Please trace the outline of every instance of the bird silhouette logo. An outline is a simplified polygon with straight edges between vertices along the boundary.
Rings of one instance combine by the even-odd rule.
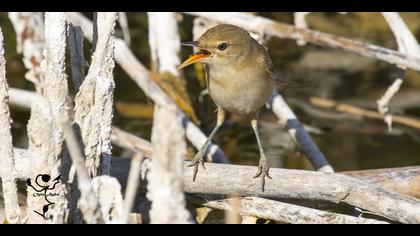
[[[49,196],[53,196],[57,194],[53,194],[47,192],[53,190],[58,183],[59,183],[61,176],[62,175],[59,175],[51,181],[51,176],[47,174],[38,174],[35,179],[34,183],[38,186],[36,188],[32,183],[31,178],[27,179],[26,183],[28,186],[33,188],[36,192],[35,194],[34,192],[34,197],[39,197],[43,196],[47,204],[42,207],[42,214],[38,211],[34,210],[34,212],[38,214],[45,219],[46,219],[46,214],[48,211],[50,206],[56,204],[54,203],[48,199]]]

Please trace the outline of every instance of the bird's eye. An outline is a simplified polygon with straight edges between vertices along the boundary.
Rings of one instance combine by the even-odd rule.
[[[218,49],[221,51],[225,50],[228,46],[227,43],[221,43],[218,45]]]

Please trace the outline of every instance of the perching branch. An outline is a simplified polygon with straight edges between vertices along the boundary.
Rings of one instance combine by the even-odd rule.
[[[356,177],[358,179],[350,178],[342,174],[334,174],[299,170],[271,169],[273,178],[270,182],[271,193],[261,192],[257,181],[252,181],[254,167],[214,164],[208,163],[205,172],[195,182],[191,182],[191,168],[185,167],[185,186],[188,192],[204,192],[214,194],[222,194],[239,193],[245,196],[263,194],[268,197],[295,198],[300,199],[325,200],[335,202],[342,201],[383,216],[399,221],[397,218],[402,218],[401,222],[407,222],[408,217],[411,221],[418,211],[419,201],[390,191],[388,190],[400,191],[399,185],[412,186],[410,193],[415,192],[420,180],[418,179],[419,167],[389,169],[373,171],[367,171],[372,174],[362,174],[365,172],[349,172],[344,174]],[[127,179],[130,158],[112,157],[111,175],[116,177],[123,186]],[[15,165],[17,178],[24,179],[28,177],[29,163],[27,150],[15,149]],[[146,173],[150,167],[150,161],[142,165],[142,173]],[[384,211],[388,212],[382,215]]]
[[[318,200],[323,200],[337,203],[343,202],[402,223],[420,223],[420,200],[402,195],[368,183],[340,174],[327,173],[297,170],[277,169],[271,169],[269,174],[273,177],[266,182],[266,187],[265,192],[261,192],[258,187],[259,181],[252,178],[255,167],[218,164],[207,163],[206,170],[194,183],[191,179],[193,171],[187,168],[185,171],[185,178],[186,192],[193,193],[220,194],[226,195],[233,194],[238,194],[244,196],[252,196]]]
[[[1,165],[0,174],[2,181],[2,185],[5,213],[7,222],[14,223],[19,223],[20,219],[20,210],[18,202],[17,189],[15,178],[14,156],[12,139],[11,128],[11,123],[10,112],[8,104],[8,86],[6,78],[6,62],[4,57],[3,36],[2,30],[0,26],[0,128],[0,167]]]

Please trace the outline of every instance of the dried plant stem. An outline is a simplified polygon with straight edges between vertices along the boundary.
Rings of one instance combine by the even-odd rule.
[[[333,109],[337,111],[354,115],[366,117],[376,119],[384,119],[384,115],[378,112],[365,109],[349,104],[337,102],[333,100],[323,98],[315,97],[310,98],[310,103],[316,106],[324,108]],[[404,125],[412,127],[420,130],[420,120],[418,119],[403,116],[395,115],[393,117],[394,122]]]
[[[135,202],[135,199],[137,195],[137,191],[140,185],[141,169],[141,165],[144,159],[143,155],[139,154],[135,154],[131,161],[130,165],[130,169],[127,182],[127,185],[124,198],[124,212],[121,220],[120,223],[125,224],[127,224],[132,210]]]

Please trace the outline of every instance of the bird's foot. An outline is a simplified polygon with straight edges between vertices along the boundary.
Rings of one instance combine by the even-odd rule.
[[[261,181],[261,189],[263,193],[265,190],[265,177],[268,177],[270,180],[271,178],[269,174],[269,168],[267,164],[267,160],[265,156],[266,155],[261,155],[259,163],[258,170],[256,174],[253,178],[257,178],[260,177]]]
[[[200,149],[191,162],[188,166],[189,167],[194,167],[193,174],[193,181],[195,181],[198,172],[198,168],[200,163],[204,170],[205,168],[204,163],[204,159],[205,149],[201,148],[203,149]]]

